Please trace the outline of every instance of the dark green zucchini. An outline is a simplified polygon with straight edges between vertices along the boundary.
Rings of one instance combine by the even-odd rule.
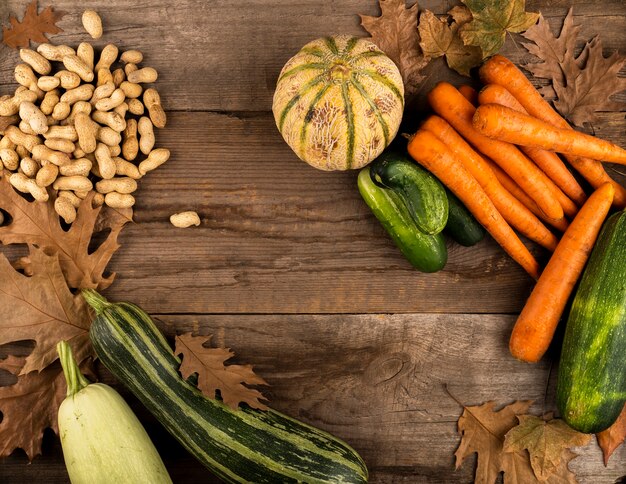
[[[389,151],[384,153],[371,163],[370,172],[372,179],[378,186],[393,190],[406,205],[418,229],[428,235],[435,235],[443,230],[448,219],[448,200],[443,186],[436,177],[406,157],[396,152]]]
[[[245,406],[237,410],[231,409],[218,400],[205,398],[198,389],[179,375],[180,361],[151,319],[142,309],[131,303],[110,303],[94,290],[84,290],[83,295],[97,315],[90,328],[90,337],[97,355],[105,366],[126,386],[185,448],[212,472],[228,483],[285,483],[289,482],[326,483],[366,483],[368,475],[364,462],[356,452],[344,442],[325,432],[272,410],[258,411]]]
[[[562,417],[572,428],[585,433],[596,433],[606,429],[617,419],[626,401],[626,212],[620,212],[611,216],[604,225],[585,269],[575,296],[566,326],[557,381],[557,405]]]
[[[449,204],[448,221],[443,232],[448,235],[459,244],[467,247],[475,245],[483,239],[485,234],[485,230],[458,198],[453,193],[446,189]]]
[[[401,199],[394,191],[377,186],[372,180],[369,167],[364,167],[358,175],[358,188],[364,200],[389,234],[406,258],[414,267],[423,272],[435,272],[442,269],[447,261],[447,250],[444,238],[441,233],[434,235],[426,235],[419,230]]]

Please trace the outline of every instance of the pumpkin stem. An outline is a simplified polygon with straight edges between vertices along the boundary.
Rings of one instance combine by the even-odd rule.
[[[93,289],[83,289],[81,292],[83,297],[90,306],[95,310],[96,314],[100,314],[106,307],[110,305],[106,298]]]
[[[57,344],[57,351],[63,370],[67,385],[67,397],[72,396],[91,383],[82,374],[75,360],[70,346],[66,341],[62,341]]]

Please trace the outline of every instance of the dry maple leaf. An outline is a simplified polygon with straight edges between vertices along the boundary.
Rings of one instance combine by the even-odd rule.
[[[180,371],[185,379],[197,373],[198,377],[198,387],[205,396],[214,400],[218,389],[224,403],[235,410],[241,401],[253,408],[264,410],[268,408],[258,400],[266,398],[257,390],[249,388],[243,385],[268,385],[265,381],[254,373],[251,365],[231,365],[225,366],[224,362],[234,356],[233,352],[226,348],[208,348],[203,345],[210,341],[211,336],[193,336],[189,333],[175,337],[175,353],[183,356]]]
[[[519,424],[511,429],[505,436],[504,452],[521,452],[525,449],[529,452],[531,465],[534,473],[538,480],[545,481],[550,475],[555,474],[560,465],[563,458],[564,450],[573,447],[583,446],[589,443],[591,439],[591,435],[580,433],[571,428],[562,419],[552,419],[548,421],[532,415],[518,415]]]
[[[31,244],[41,248],[54,250],[58,252],[60,264],[68,284],[72,288],[94,288],[100,290],[109,287],[115,277],[114,273],[105,278],[104,272],[112,256],[119,247],[117,236],[128,219],[118,217],[110,225],[110,231],[106,238],[95,250],[91,251],[89,246],[94,234],[95,226],[101,207],[93,208],[91,204],[93,192],[80,205],[76,219],[67,232],[62,228],[59,217],[55,212],[52,199],[48,203],[30,202],[17,193],[4,176],[0,180],[0,208],[9,213],[12,219],[10,224],[0,227],[0,243],[5,244]]]
[[[497,53],[504,44],[507,32],[518,33],[523,32],[537,22],[539,14],[535,13],[529,13],[525,11],[525,0],[462,0],[472,13],[473,20],[460,28],[460,36],[465,44],[480,47],[484,58],[489,57]]]
[[[601,432],[596,435],[598,443],[603,452],[604,464],[607,465],[610,457],[617,448],[626,441],[626,405],[625,405],[618,419],[607,429]]]
[[[482,54],[480,48],[472,46],[468,46],[464,45],[458,34],[458,30],[462,23],[455,20],[450,26],[447,18],[438,18],[430,11],[426,10],[420,16],[420,22],[418,28],[421,40],[420,45],[423,52],[427,57],[434,58],[444,56],[449,67],[462,75],[469,76],[470,69],[480,64],[482,60]]]
[[[9,19],[12,27],[3,27],[3,43],[10,47],[15,48],[21,47],[28,48],[30,41],[41,43],[47,43],[48,39],[45,34],[55,34],[63,31],[55,25],[63,16],[63,13],[54,11],[51,6],[46,7],[42,12],[38,14],[37,0],[34,0],[28,5],[21,23],[13,15]]]
[[[2,417],[0,424],[0,457],[8,456],[19,447],[25,451],[30,461],[37,455],[41,453],[41,445],[44,432],[46,428],[52,428],[54,432],[58,433],[57,419],[58,409],[66,394],[66,384],[60,364],[58,362],[39,372],[32,372],[18,377],[18,381],[10,386],[0,387],[0,410]],[[81,370],[91,375],[91,359],[86,359],[81,365]]]
[[[527,39],[532,40],[534,44],[527,43],[523,45],[532,53],[544,62],[526,64],[524,67],[537,77],[549,79],[552,83],[552,88],[542,89],[543,94],[556,96],[555,108],[575,125],[581,126],[586,122],[597,120],[596,111],[620,110],[625,104],[611,100],[611,96],[626,90],[626,79],[618,77],[618,73],[626,63],[626,58],[615,51],[609,58],[604,57],[602,44],[597,36],[587,43],[581,53],[575,58],[574,49],[580,27],[573,24],[573,14],[570,8],[558,37],[553,35],[547,22],[543,19],[535,26],[529,29],[524,35]]]
[[[423,54],[419,45],[420,40],[417,26],[418,18],[418,3],[406,9],[405,0],[379,0],[381,11],[381,17],[376,17],[361,15],[361,24],[370,35],[373,42],[394,61],[402,75],[407,96],[416,92],[419,84],[424,77],[419,72],[427,65],[428,60]]]
[[[479,406],[464,406],[464,411],[458,421],[458,429],[461,436],[461,441],[455,453],[456,459],[456,469],[460,467],[464,459],[475,452],[478,456],[476,474],[476,482],[491,483],[495,482],[504,465],[502,461],[504,438],[507,432],[517,424],[517,416],[526,412],[533,401],[517,401],[494,412],[495,402],[491,401]],[[521,465],[521,462],[514,461],[514,465]]]
[[[41,371],[57,359],[56,344],[61,340],[67,340],[80,362],[92,353],[88,332],[91,321],[87,305],[82,296],[71,294],[60,267],[58,254],[47,255],[43,250],[31,246],[29,256],[33,275],[29,277],[16,271],[4,255],[0,253],[0,345],[16,341],[31,340],[35,341],[35,347],[20,370],[19,375],[24,375],[33,371]]]
[[[569,469],[567,465],[569,461],[578,456],[567,449],[563,451],[562,459],[554,473],[550,475],[544,480],[537,479],[529,462],[529,456],[527,451],[519,452],[506,452],[502,454],[502,469],[504,473],[503,484],[578,484],[575,476]]]

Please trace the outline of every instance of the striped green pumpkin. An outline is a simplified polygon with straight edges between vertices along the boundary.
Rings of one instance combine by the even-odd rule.
[[[371,42],[365,39],[347,36],[334,36],[316,40],[306,45],[286,63],[280,74],[273,100],[273,112],[278,129],[287,143],[302,160],[319,169],[326,170],[344,170],[361,168],[377,157],[390,143],[397,133],[402,117],[404,105],[404,88],[401,76],[395,64]]]
[[[90,329],[90,337],[96,353],[106,367],[139,398],[146,407],[184,447],[212,472],[226,482],[237,483],[283,483],[292,482],[321,483],[367,483],[367,470],[360,456],[347,444],[327,433],[272,410],[260,411],[246,407],[234,411],[218,400],[205,398],[196,387],[180,377],[179,371],[180,361],[151,319],[142,309],[131,303],[110,303],[95,291],[86,290],[82,293],[97,315]]]

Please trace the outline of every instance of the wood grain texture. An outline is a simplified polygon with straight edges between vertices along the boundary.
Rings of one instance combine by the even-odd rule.
[[[452,455],[459,441],[455,423],[463,409],[444,391],[444,383],[454,396],[469,406],[491,400],[504,404],[516,399],[534,399],[533,414],[552,410],[554,378],[548,383],[549,361],[531,366],[511,359],[505,344],[514,322],[513,316],[412,314],[408,315],[249,315],[157,316],[159,324],[171,340],[175,333],[191,331],[200,334],[213,334],[214,343],[234,348],[238,355],[237,362],[255,364],[255,370],[272,385],[267,393],[274,408],[334,433],[353,445],[363,456],[372,473],[372,482],[470,482],[474,474],[471,460],[455,472]],[[206,472],[188,457],[124,389],[120,390],[142,417],[177,482],[206,482]],[[44,456],[36,459],[31,466],[25,466],[25,458],[19,455],[0,461],[0,476],[45,476],[47,482],[64,482],[65,476],[58,445],[50,437]],[[603,467],[599,449],[594,443],[579,451],[580,455],[572,464],[582,483],[596,484],[613,482],[622,474],[626,451],[622,448],[614,455],[608,468]],[[110,375],[104,375],[104,382],[112,383]],[[548,400],[543,400],[549,385]]]

